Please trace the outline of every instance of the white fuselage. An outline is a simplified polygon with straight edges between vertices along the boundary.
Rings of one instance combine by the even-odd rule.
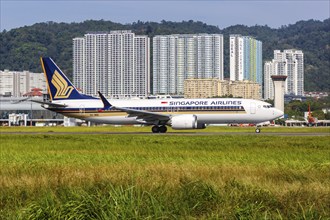
[[[247,99],[223,98],[219,98],[217,99],[145,99],[117,100],[119,99],[108,100],[113,106],[157,113],[166,115],[170,115],[170,117],[175,117],[179,115],[195,115],[199,123],[208,124],[242,123],[258,123],[273,120],[283,115],[283,112],[270,106],[270,104],[262,101]],[[60,104],[64,104],[68,107],[62,108],[57,108],[49,109],[60,113],[69,117],[74,117],[97,123],[114,124],[139,124],[144,123],[136,117],[131,117],[125,112],[120,111],[102,110],[104,106],[102,101],[99,99],[84,99],[78,100],[68,99],[66,100],[59,100],[53,101],[53,103]]]

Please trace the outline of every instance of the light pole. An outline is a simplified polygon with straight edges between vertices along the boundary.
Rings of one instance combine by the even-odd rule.
[[[32,121],[33,117],[32,104],[33,103],[30,97],[31,108],[30,111],[30,126],[32,127],[33,126]]]

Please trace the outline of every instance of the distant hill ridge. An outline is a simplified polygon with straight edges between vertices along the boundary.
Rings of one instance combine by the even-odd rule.
[[[122,30],[131,30],[135,33],[149,36],[175,34],[212,33],[220,33],[224,35],[224,67],[225,77],[229,77],[229,34],[237,34],[253,36],[257,39],[263,41],[263,61],[270,60],[273,58],[273,51],[277,49],[281,50],[288,49],[298,49],[304,51],[305,67],[305,91],[330,91],[330,18],[323,21],[318,21],[314,20],[302,21],[276,29],[271,28],[267,26],[253,26],[235,25],[223,29],[197,21],[184,21],[180,22],[162,21],[160,23],[154,22],[143,22],[139,21],[131,24],[122,24],[101,20],[97,21],[93,20],[88,20],[81,23],[57,23],[53,22],[39,23],[33,25],[0,32],[0,69],[19,70],[29,70],[33,72],[42,72],[39,61],[40,56],[51,56],[69,76],[72,76],[72,38],[82,36],[88,32],[99,31]]]

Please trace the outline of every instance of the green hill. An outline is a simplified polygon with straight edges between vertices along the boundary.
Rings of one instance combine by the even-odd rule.
[[[177,22],[163,21],[159,23],[153,22],[142,22],[140,21],[125,25],[109,21],[99,20],[101,21],[90,20],[80,23],[57,23],[53,22],[41,23],[1,32],[0,35],[0,69],[21,70],[29,70],[35,72],[41,72],[39,56],[51,56],[67,74],[71,77],[72,69],[72,38],[83,36],[86,32],[130,29],[137,34],[145,34],[151,37],[162,34],[207,33],[220,33],[224,35],[224,63],[225,77],[229,77],[229,35],[234,34],[249,35],[255,37],[263,42],[263,60],[272,60],[274,49],[291,49],[293,48],[303,50],[305,57],[305,91],[330,91],[330,18],[323,21],[310,20],[306,21],[300,21],[294,24],[275,29],[265,26],[251,26],[251,27],[240,25],[231,26],[221,30],[217,27],[200,22],[188,21]]]

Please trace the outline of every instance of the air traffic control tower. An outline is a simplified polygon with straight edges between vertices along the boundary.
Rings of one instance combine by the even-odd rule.
[[[285,85],[285,81],[287,77],[288,76],[282,75],[272,75],[271,77],[273,81],[274,85],[274,106],[275,108],[280,110],[284,112],[284,97]]]

